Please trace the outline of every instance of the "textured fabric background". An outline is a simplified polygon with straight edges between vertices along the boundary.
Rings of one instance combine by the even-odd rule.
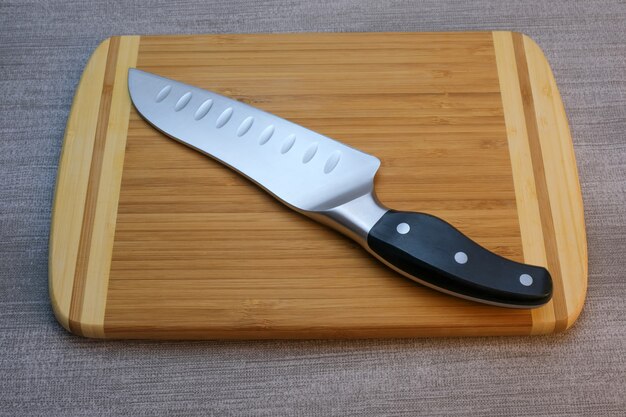
[[[626,415],[626,3],[601,1],[427,1],[421,2],[320,0],[297,3],[267,0],[187,1],[73,1],[0,0],[0,416],[196,415],[259,416],[294,415],[471,415]],[[104,37],[119,34],[327,31],[435,31],[509,29],[528,33],[542,46],[553,68],[570,120],[584,196],[589,249],[590,280],[586,307],[578,323],[567,333],[548,337],[349,341],[201,342],[194,343],[106,342],[85,340],[68,334],[53,319],[47,292],[47,245],[54,181],[65,124],[76,85],[89,54]]]

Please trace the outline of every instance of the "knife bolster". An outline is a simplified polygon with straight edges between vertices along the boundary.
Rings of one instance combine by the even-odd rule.
[[[373,227],[383,216],[389,209],[380,203],[375,194],[372,187],[367,193],[350,201],[327,210],[319,211],[307,211],[302,213],[334,229],[351,238],[369,250],[367,243],[368,234]]]

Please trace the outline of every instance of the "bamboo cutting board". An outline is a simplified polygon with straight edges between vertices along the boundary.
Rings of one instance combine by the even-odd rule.
[[[125,36],[108,38],[95,50],[84,71],[70,112],[59,169],[53,212],[49,259],[50,291],[54,312],[62,325],[73,333],[96,338],[342,338],[462,335],[526,335],[563,331],[573,324],[584,304],[587,276],[587,252],[581,195],[568,123],[550,67],[538,46],[525,35],[508,32],[472,33],[385,33],[171,36]],[[292,211],[228,168],[163,136],[144,122],[132,107],[127,90],[127,68],[135,67],[244,101],[379,157],[383,161],[375,182],[382,203],[399,210],[424,211],[442,217],[487,248],[515,260],[548,267],[554,279],[554,298],[548,305],[535,310],[497,308],[454,298],[413,283],[380,264],[352,241]]]

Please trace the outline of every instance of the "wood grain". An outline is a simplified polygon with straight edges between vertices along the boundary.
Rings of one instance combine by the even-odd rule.
[[[120,37],[122,64],[115,67],[108,128],[103,147],[89,147],[66,140],[63,159],[80,167],[85,158],[102,158],[101,173],[79,171],[94,184],[95,206],[82,193],[71,204],[82,204],[94,217],[80,231],[90,250],[87,259],[58,250],[58,245],[77,239],[76,234],[51,239],[51,262],[80,264],[73,276],[63,269],[50,270],[52,288],[79,288],[68,302],[56,303],[57,316],[72,310],[81,327],[71,326],[72,331],[92,337],[127,338],[314,338],[537,334],[569,328],[580,310],[586,285],[586,245],[576,167],[565,116],[548,63],[531,41],[511,32],[481,33],[409,33],[162,36]],[[125,69],[134,66],[239,99],[378,156],[382,162],[375,188],[384,204],[402,210],[425,211],[443,217],[484,246],[512,259],[550,266],[557,288],[554,301],[538,310],[513,310],[477,304],[443,295],[404,279],[372,258],[355,243],[290,210],[235,173],[158,133],[144,122],[127,102]],[[55,211],[73,197],[65,191],[69,181],[62,177],[59,173]],[[55,236],[73,220],[55,215],[53,222]],[[81,82],[68,124],[68,132],[83,97]],[[88,100],[100,102],[106,89],[91,89]]]
[[[494,32],[493,36],[500,82],[501,91],[511,162],[524,256],[524,260],[531,264],[548,267],[547,253],[541,219],[541,215],[537,199],[537,191],[534,167],[532,163],[528,129],[517,63],[512,32]],[[549,333],[554,330],[555,317],[553,300],[546,305],[532,310],[533,320],[533,334]]]
[[[100,99],[110,41],[107,39],[99,45],[92,55],[85,68],[75,95],[67,125],[58,169],[55,196],[53,206],[50,237],[49,270],[49,291],[54,312],[59,322],[69,330],[70,313],[74,282],[86,195],[97,123],[99,117]]]
[[[95,51],[82,77],[72,108],[67,128],[57,182],[51,231],[50,274],[51,297],[56,315],[64,326],[74,333],[92,337],[104,337],[103,324],[109,270],[123,162],[125,141],[131,103],[127,91],[126,75],[129,67],[135,66],[139,37],[128,36],[108,38]],[[76,251],[56,254],[70,247]],[[55,280],[57,273],[65,278]],[[70,280],[70,274],[68,267],[74,272]],[[62,271],[57,263],[62,265]]]
[[[98,194],[102,172],[102,162],[106,140],[109,115],[111,108],[111,99],[113,87],[115,80],[115,70],[119,48],[119,37],[114,37],[110,39],[102,88],[94,141],[93,149],[88,177],[85,206],[78,249],[77,262],[74,276],[69,321],[70,330],[75,333],[82,334],[81,323],[81,315],[83,308],[86,277],[90,259],[91,246],[94,239],[93,233]]]
[[[575,159],[567,120],[550,67],[543,53],[537,44],[528,37],[523,37],[523,43],[527,58],[528,71],[533,75],[530,80],[541,147],[541,155],[545,171],[547,192],[550,197],[550,209],[553,219],[555,246],[562,278],[559,282],[561,286],[559,290],[563,292],[562,303],[556,322],[557,330],[564,330],[572,325],[582,310],[587,286],[587,251],[582,200]],[[569,277],[581,277],[578,279],[569,279]]]
[[[111,105],[109,110],[106,130],[105,145],[102,150],[101,171],[98,186],[97,202],[91,227],[92,231],[89,262],[84,281],[82,310],[80,314],[81,331],[83,335],[93,337],[104,337],[104,320],[108,283],[108,276],[111,260],[119,196],[131,102],[128,94],[127,77],[128,67],[135,67],[138,49],[139,36],[125,36],[120,39],[115,62],[113,87],[111,91]]]

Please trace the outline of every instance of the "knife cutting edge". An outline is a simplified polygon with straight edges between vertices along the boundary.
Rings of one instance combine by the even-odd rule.
[[[374,191],[374,177],[380,165],[379,159],[279,117],[227,97],[137,69],[130,69],[128,76],[129,93],[134,106],[144,119],[162,133],[221,162],[248,178],[289,207],[337,230],[353,239],[386,265],[405,276],[424,285],[455,296],[479,302],[512,308],[534,308],[547,303],[552,297],[552,278],[546,269],[509,260],[482,247],[443,220],[425,213],[395,211],[379,203]]]

